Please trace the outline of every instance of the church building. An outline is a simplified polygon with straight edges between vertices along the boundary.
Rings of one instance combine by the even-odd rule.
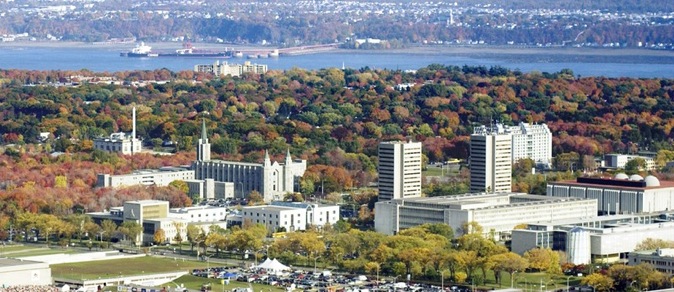
[[[236,162],[211,159],[210,146],[204,121],[202,125],[202,134],[197,146],[197,158],[191,166],[195,173],[195,179],[199,180],[212,179],[216,182],[228,182],[234,184],[234,196],[238,198],[246,198],[252,190],[259,192],[263,197],[265,202],[276,200],[282,200],[285,194],[298,191],[300,179],[306,170],[307,164],[306,160],[292,160],[289,149],[283,162],[271,161],[268,152],[265,152],[264,162],[260,163]]]

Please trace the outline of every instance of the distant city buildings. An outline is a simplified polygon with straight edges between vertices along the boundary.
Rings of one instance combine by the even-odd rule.
[[[136,110],[134,106],[132,116],[132,120],[133,128],[131,136],[128,136],[123,132],[111,134],[108,138],[100,138],[94,139],[94,149],[96,149],[108,152],[116,152],[129,155],[130,154],[140,153],[142,146],[142,142],[136,138]]]
[[[475,222],[482,226],[485,236],[492,236],[495,240],[506,239],[515,226],[525,223],[557,219],[566,219],[589,218],[597,215],[597,201],[591,199],[569,198],[557,198],[508,192],[506,193],[478,193],[450,196],[410,198],[376,202],[375,207],[375,231],[387,234],[395,234],[404,229],[413,227],[427,223],[443,223],[449,225],[457,235],[465,234],[462,228],[463,223]]]
[[[493,129],[488,129],[478,128],[470,138],[470,191],[474,193],[485,192],[511,192],[512,180],[512,135],[505,133],[500,125]]]
[[[421,186],[422,146],[421,142],[411,142],[394,141],[380,143],[378,149],[378,157],[379,161],[378,170],[378,179],[379,201],[404,198],[417,197],[421,197]]]
[[[311,226],[322,228],[328,225],[335,224],[340,218],[340,207],[337,205],[329,205],[308,203],[273,201],[270,205],[243,207],[242,212],[242,220],[250,222],[254,224],[262,224],[266,226],[268,230],[272,232],[281,231],[286,231],[290,232],[304,230]]]
[[[237,77],[242,75],[246,73],[263,74],[268,71],[267,65],[261,64],[254,64],[248,61],[244,62],[244,64],[231,64],[224,62],[217,61],[212,64],[203,64],[195,65],[194,70],[195,72],[206,73],[212,73],[219,76],[225,76],[229,75],[233,77]]]

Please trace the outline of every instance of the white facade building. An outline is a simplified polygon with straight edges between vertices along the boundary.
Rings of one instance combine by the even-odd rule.
[[[603,214],[648,213],[672,210],[674,206],[674,182],[670,181],[659,181],[655,176],[647,176],[645,179],[638,175],[633,175],[629,177],[623,173],[619,173],[613,178],[600,178],[580,177],[575,181],[566,181],[548,182],[546,189],[546,195],[556,197],[573,197],[580,198],[597,199],[599,206],[598,210]]]
[[[379,200],[386,200],[421,196],[421,186],[422,146],[421,142],[407,142],[396,141],[392,142],[383,142],[379,144],[378,151],[379,164],[378,169],[378,178]]]
[[[212,73],[216,75],[220,75],[224,76],[229,75],[233,77],[237,77],[242,75],[246,73],[263,74],[268,71],[268,66],[263,64],[252,64],[251,62],[247,61],[242,64],[229,64],[225,62],[216,61],[215,63],[211,64],[203,64],[195,65],[194,70],[196,72]]]
[[[657,167],[654,158],[654,157],[649,156],[631,155],[621,154],[604,154],[604,167],[611,169],[624,169],[627,163],[635,158],[639,158],[643,159],[646,163],[644,170],[653,170]]]
[[[492,133],[506,134],[512,136],[511,143],[512,156],[510,161],[514,164],[521,159],[528,158],[533,160],[538,166],[549,167],[552,161],[552,133],[546,124],[531,124],[522,122],[518,125],[514,126],[505,126],[499,123],[489,126],[481,126],[475,129],[475,134],[484,135]]]
[[[51,285],[52,283],[51,269],[48,263],[10,258],[0,258],[0,286],[5,287],[32,285]]]
[[[375,228],[377,232],[388,234],[396,234],[400,230],[428,223],[440,223],[449,224],[458,236],[463,233],[461,229],[463,224],[469,222],[475,222],[481,225],[486,235],[492,234],[499,239],[506,239],[513,228],[520,224],[558,218],[585,218],[595,216],[597,209],[597,201],[590,199],[566,198],[557,198],[519,193],[474,193],[454,196],[427,197],[402,199],[379,202],[375,203]]]
[[[108,152],[116,152],[124,154],[131,154],[140,153],[142,148],[142,142],[136,138],[136,110],[134,106],[132,116],[132,122],[133,128],[131,136],[127,136],[124,132],[115,133],[111,134],[108,138],[102,138],[94,139],[94,149],[96,149]]]
[[[259,223],[265,225],[270,232],[274,232],[280,229],[284,229],[289,232],[301,230],[305,230],[310,226],[316,226],[320,228],[329,225],[335,224],[340,218],[340,213],[339,206],[335,205],[327,205],[303,203],[274,201],[271,205],[243,207],[242,212],[242,219],[244,222],[249,221],[255,224]]]
[[[116,207],[107,212],[101,212],[87,213],[95,222],[99,223],[104,220],[111,220],[119,225],[126,221],[133,221],[141,225],[143,229],[136,241],[147,243],[152,242],[155,232],[161,228],[164,232],[167,242],[174,242],[176,233],[180,233],[183,240],[187,240],[186,235],[187,225],[198,225],[204,232],[208,232],[208,228],[212,225],[216,225],[226,229],[228,209],[224,207],[204,206],[177,208],[169,209],[169,204],[167,201],[155,200],[140,200],[138,201],[129,201],[125,202],[123,207]]]
[[[611,216],[597,216],[588,218],[558,219],[543,221],[536,223],[529,223],[526,229],[512,230],[512,251],[521,255],[527,251],[536,248],[549,248],[569,253],[569,241],[573,236],[572,231],[579,227],[589,234],[589,241],[582,241],[583,246],[578,245],[574,248],[590,250],[590,262],[602,262],[609,263],[626,260],[627,254],[633,252],[639,243],[648,238],[670,241],[674,240],[674,221],[662,220],[659,215],[613,215]],[[573,249],[570,254],[574,254]]]
[[[190,170],[188,166],[184,167],[163,167],[159,169],[153,169],[137,170],[130,174],[117,175],[103,174],[98,174],[97,179],[97,187],[117,187],[137,185],[168,186],[172,181],[179,180],[185,181],[194,179],[194,171]]]
[[[512,185],[512,136],[505,133],[501,127],[494,131],[488,130],[482,131],[482,128],[478,128],[471,136],[470,145],[470,191],[474,193],[481,192],[510,192]]]

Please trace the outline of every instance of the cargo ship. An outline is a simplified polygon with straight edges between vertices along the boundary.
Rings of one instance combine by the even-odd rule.
[[[120,56],[127,57],[157,57],[158,55],[159,54],[151,52],[151,47],[144,44],[144,42],[139,43],[141,44],[136,45],[136,47],[132,49],[128,52],[124,52],[120,54]]]
[[[187,57],[220,58],[228,58],[232,56],[232,52],[227,50],[223,51],[214,51],[210,50],[198,49],[194,47],[189,43],[183,44],[183,48],[176,50],[173,52],[153,52],[150,46],[148,46],[142,43],[130,51],[125,53],[121,53],[121,56],[132,57]]]

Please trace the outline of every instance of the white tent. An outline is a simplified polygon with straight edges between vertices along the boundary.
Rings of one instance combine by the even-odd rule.
[[[268,259],[259,265],[255,267],[257,268],[264,269],[268,271],[277,272],[286,271],[291,269],[289,267],[284,265],[277,260],[275,259],[272,260]]]

